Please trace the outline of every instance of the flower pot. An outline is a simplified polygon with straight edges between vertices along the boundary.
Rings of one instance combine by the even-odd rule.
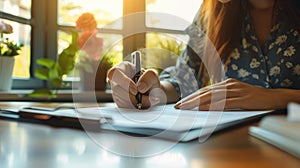
[[[11,90],[12,82],[12,76],[14,65],[15,60],[14,57],[0,56],[0,91],[9,91]]]

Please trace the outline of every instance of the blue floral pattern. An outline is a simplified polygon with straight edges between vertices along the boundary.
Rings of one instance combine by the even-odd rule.
[[[266,88],[281,88],[300,89],[300,36],[298,31],[284,22],[277,21],[270,34],[270,37],[265,44],[264,47],[260,47],[250,15],[248,13],[242,25],[242,34],[240,42],[240,45],[235,48],[226,63],[225,74],[226,78],[234,78],[240,81]],[[177,62],[176,66],[165,69],[160,76],[160,80],[167,80],[175,86],[179,94],[181,93],[181,97],[184,97],[197,90],[202,86],[201,80],[196,80],[197,73],[199,69],[199,64],[192,60],[193,53],[189,52],[188,48],[182,53]],[[192,25],[187,28],[186,31],[190,37],[189,44],[188,44],[199,56],[203,55],[203,39],[206,35],[201,31],[197,16]]]

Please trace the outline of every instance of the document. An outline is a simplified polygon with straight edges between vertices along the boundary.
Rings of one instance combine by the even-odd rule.
[[[100,128],[105,129],[134,133],[152,136],[154,135],[161,138],[165,138],[174,140],[187,141],[194,139],[200,136],[206,136],[218,130],[255,118],[268,114],[273,111],[209,111],[187,110],[180,110],[173,108],[174,104],[170,104],[163,106],[158,106],[148,110],[125,109],[114,107],[109,107],[81,108],[76,111],[82,116],[97,117],[101,117],[99,116],[111,118],[113,122],[108,124],[102,124]]]
[[[288,120],[292,122],[300,122],[300,111],[299,113],[300,109],[300,104],[294,103],[289,103],[288,106]]]
[[[95,107],[58,110],[54,111],[30,108],[20,110],[20,117],[37,119],[54,118],[57,120],[64,120],[60,123],[60,127],[65,122],[72,121],[70,118],[80,122],[84,125],[85,124],[93,125],[97,124],[99,129],[105,129],[140,134],[144,135],[183,141],[188,141],[198,137],[210,135],[212,132],[255,118],[265,115],[272,111],[209,111],[185,110],[175,109],[173,103],[168,105],[158,106],[147,110],[125,109],[114,107]]]

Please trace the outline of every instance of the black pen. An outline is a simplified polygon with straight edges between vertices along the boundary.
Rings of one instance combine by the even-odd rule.
[[[141,53],[140,51],[136,51],[131,54],[132,58],[132,60],[135,70],[135,74],[133,79],[135,83],[137,83],[139,79],[142,74],[141,67]],[[142,95],[139,91],[136,96],[137,103],[137,107],[140,111],[142,108]]]

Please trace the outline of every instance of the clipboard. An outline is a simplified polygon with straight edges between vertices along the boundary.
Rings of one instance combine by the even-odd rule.
[[[21,121],[63,127],[82,128],[94,131],[108,130],[156,137],[164,139],[180,141],[189,141],[212,133],[229,127],[262,117],[274,111],[230,111],[218,112],[189,110],[182,110],[174,109],[172,104],[159,107],[144,111],[140,111],[136,109],[122,109],[115,107],[94,107],[60,110],[54,110],[35,108],[23,108],[18,111],[10,112],[11,114],[19,117],[17,118],[9,118],[14,120]],[[215,117],[215,121],[211,122],[211,117]],[[4,116],[2,111],[2,115],[0,112],[0,118]],[[5,112],[8,113],[9,109]]]
[[[76,109],[71,107],[63,107],[61,106],[57,108],[30,107],[23,107],[18,110],[14,109],[0,109],[0,119],[10,120],[33,123],[49,125],[57,127],[61,127],[76,128],[82,129],[84,124],[86,128],[93,130],[99,130],[99,126],[106,123],[112,123],[112,119],[108,116],[103,117],[101,116],[94,116],[78,115]],[[63,111],[63,113],[60,112]]]

